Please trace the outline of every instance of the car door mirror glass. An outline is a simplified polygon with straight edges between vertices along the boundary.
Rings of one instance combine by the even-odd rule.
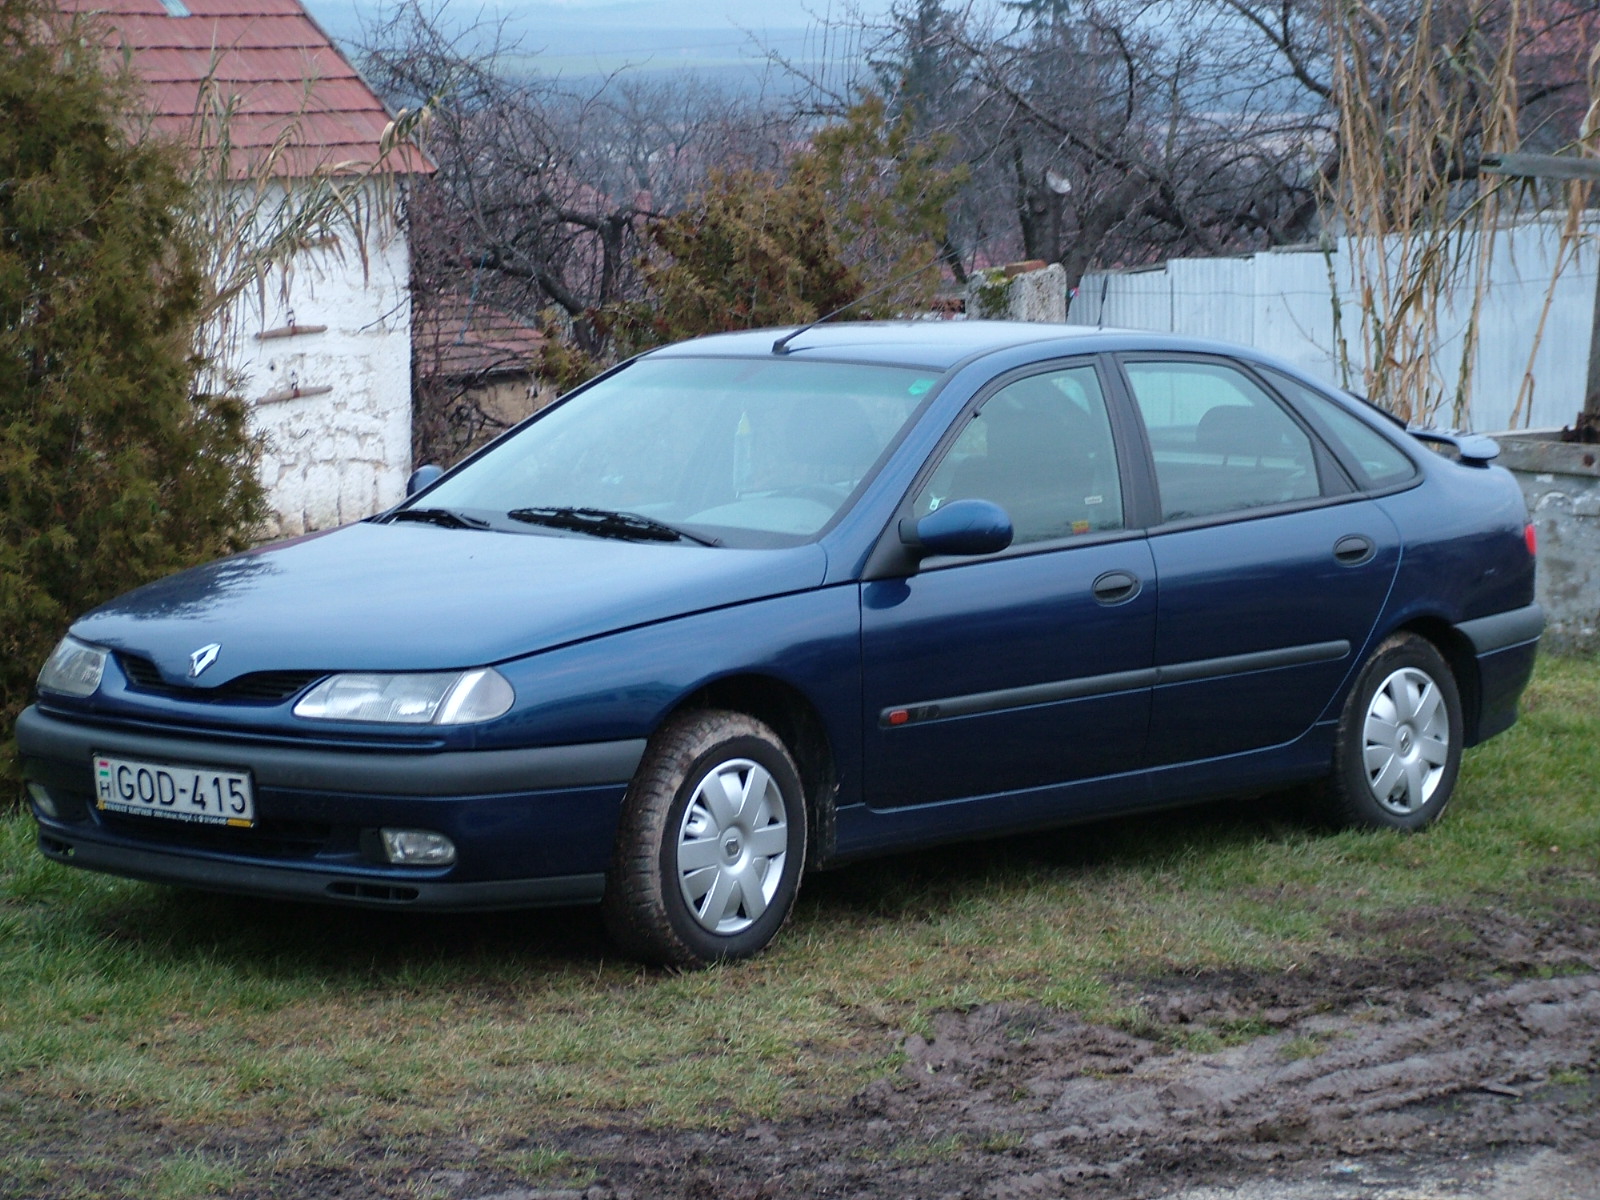
[[[444,474],[443,468],[435,464],[426,464],[413,471],[407,480],[406,493],[408,497],[414,495],[428,487]]]
[[[975,556],[996,553],[1010,547],[1014,534],[1012,522],[1005,510],[995,503],[979,499],[956,500],[915,521],[903,522],[901,528],[902,541],[923,555]]]

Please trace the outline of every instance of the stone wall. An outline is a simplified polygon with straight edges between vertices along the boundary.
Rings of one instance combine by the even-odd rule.
[[[1538,597],[1548,621],[1543,646],[1556,652],[1589,653],[1600,649],[1600,446],[1562,443],[1553,431],[1495,435],[1502,449],[1497,463],[1511,469],[1521,486],[1538,536]]]
[[[1060,263],[1050,264],[1035,260],[974,273],[968,284],[966,296],[966,313],[970,318],[1055,323],[1065,323],[1067,312],[1066,273]]]

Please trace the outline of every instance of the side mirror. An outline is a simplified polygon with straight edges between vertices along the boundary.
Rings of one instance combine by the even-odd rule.
[[[407,497],[414,495],[432,484],[444,474],[444,469],[436,464],[425,464],[412,472],[407,481],[406,488]]]
[[[995,503],[979,499],[964,499],[952,502],[914,522],[907,518],[900,523],[900,541],[918,558],[934,555],[976,556],[1000,552],[1011,544],[1014,534],[1012,522],[1005,510]]]

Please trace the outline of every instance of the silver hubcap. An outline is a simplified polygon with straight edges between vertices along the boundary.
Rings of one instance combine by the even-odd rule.
[[[752,925],[766,911],[782,879],[788,840],[787,821],[781,791],[768,770],[748,759],[732,759],[715,766],[701,779],[684,813],[677,840],[677,868],[680,891],[698,925],[720,935],[737,934]]]
[[[1413,814],[1433,797],[1443,776],[1449,753],[1449,721],[1447,707],[1435,682],[1427,673],[1415,668],[1401,668],[1387,677],[1372,698],[1364,724],[1364,763],[1373,796],[1384,809],[1401,816]]]

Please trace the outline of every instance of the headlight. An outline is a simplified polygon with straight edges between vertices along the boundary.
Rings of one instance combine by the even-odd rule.
[[[37,684],[40,690],[76,697],[87,697],[97,690],[102,680],[107,654],[105,650],[85,644],[67,635],[56,647],[39,673]]]
[[[307,719],[356,722],[457,725],[491,720],[508,712],[515,698],[510,684],[496,671],[486,668],[457,672],[387,674],[348,673],[331,676],[312,688],[293,708],[294,715]]]

